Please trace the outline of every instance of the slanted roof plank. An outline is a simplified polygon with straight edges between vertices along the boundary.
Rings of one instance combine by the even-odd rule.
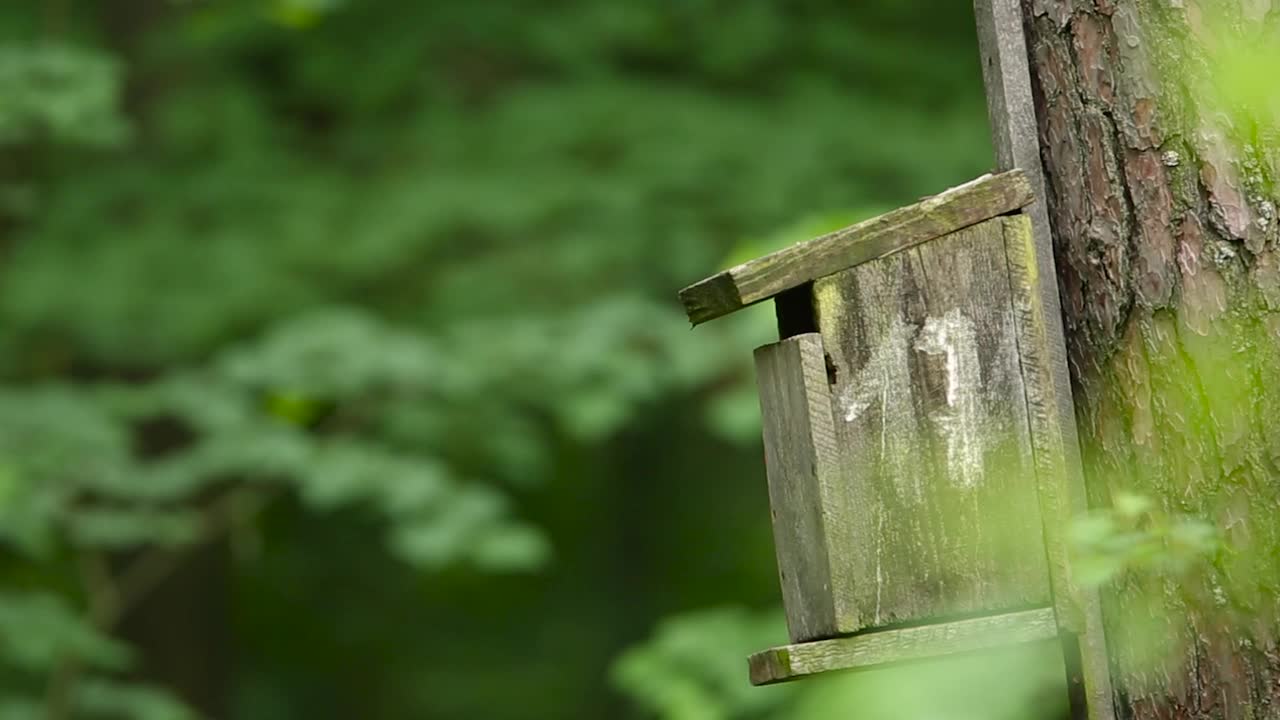
[[[682,290],[679,295],[691,322],[696,325],[727,314],[808,282],[948,234],[994,217],[1015,211],[1031,203],[1034,197],[1031,185],[1021,171],[1013,170],[995,175],[987,175],[912,205],[837,231],[797,244],[714,275]]]

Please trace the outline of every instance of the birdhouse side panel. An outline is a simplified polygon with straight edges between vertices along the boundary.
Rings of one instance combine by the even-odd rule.
[[[830,391],[840,463],[828,483],[823,525],[835,585],[833,603],[839,632],[1050,604],[1050,594],[1011,287],[1001,219],[997,218],[817,281],[813,289],[817,323],[830,359]]]
[[[777,562],[789,632],[794,642],[833,635],[836,627],[826,533],[823,522],[822,480],[836,474],[839,464],[822,337],[815,333],[794,336],[756,350],[755,358],[763,422],[764,449]]]

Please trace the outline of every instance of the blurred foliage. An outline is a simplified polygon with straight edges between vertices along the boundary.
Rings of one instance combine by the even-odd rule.
[[[751,653],[786,642],[785,619],[779,611],[753,615],[739,608],[720,608],[667,618],[659,624],[652,639],[622,655],[613,667],[613,680],[619,687],[660,716],[672,720],[697,720],[738,717],[760,717],[766,710],[776,710],[794,687],[756,689],[743,682],[744,666],[742,659]]]
[[[645,712],[667,717],[750,717],[791,707],[792,693],[747,689],[741,654],[782,629],[778,615],[712,611],[659,623],[655,642],[623,654],[613,677],[633,703],[614,693],[601,669],[668,614],[731,602],[766,608],[776,603],[749,349],[770,339],[771,313],[763,307],[689,333],[673,290],[716,269],[971,178],[988,164],[981,88],[968,6],[899,2],[693,2],[637,4],[589,0],[495,3],[304,0],[50,0],[0,5],[0,574],[0,716],[186,718],[180,696],[205,715],[245,717],[614,717]],[[199,604],[165,612],[192,573],[205,573]],[[214,549],[231,554],[221,571],[194,561]],[[184,651],[166,656],[154,634],[170,637]],[[235,646],[228,658],[207,645],[213,635]]]
[[[1188,516],[1171,516],[1156,507],[1156,503],[1148,497],[1128,492],[1117,492],[1110,507],[1092,511],[1075,519],[1070,529],[1070,540],[1073,552],[1073,569],[1078,582],[1095,587],[1103,585],[1124,572],[1136,572],[1148,569],[1176,574],[1199,568],[1217,551],[1222,548],[1222,540],[1216,526],[1202,519]]]

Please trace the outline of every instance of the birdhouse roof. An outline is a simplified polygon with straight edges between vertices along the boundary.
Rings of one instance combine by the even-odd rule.
[[[723,316],[820,278],[954,232],[997,216],[1013,212],[1031,203],[1034,198],[1031,184],[1019,169],[997,174],[989,174],[911,205],[845,228],[799,243],[716,274],[680,291],[679,296],[693,325]]]

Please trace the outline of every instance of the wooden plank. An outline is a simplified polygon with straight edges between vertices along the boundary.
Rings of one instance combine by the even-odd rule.
[[[1045,556],[1001,219],[994,219],[899,254],[824,278],[814,284],[817,319],[834,372],[835,435],[843,457],[827,511],[828,554],[854,576],[847,606],[837,609],[837,631],[845,634],[876,627],[1049,604],[1051,599]]]
[[[682,290],[680,296],[690,320],[696,325],[774,296],[784,291],[831,274],[939,237],[988,219],[1017,210],[1031,202],[1034,196],[1030,185],[1021,172],[1014,171],[995,175],[988,175],[912,205],[850,227],[793,246],[722,272]]]
[[[830,671],[865,670],[893,664],[937,658],[1053,639],[1058,633],[1052,608],[1044,608],[937,624],[880,631],[848,637],[797,644],[774,648],[753,655],[748,659],[751,683],[755,685],[765,685],[788,681]]]
[[[1028,211],[1037,230],[1048,230],[1047,210],[1043,202],[1045,185],[1040,156],[1040,147],[1025,39],[1022,26],[1021,0],[974,0],[981,60],[994,153],[998,169],[1004,171],[1018,169],[1025,174],[1038,201]]]
[[[1083,491],[1084,482],[1067,359],[1051,233],[1047,212],[1045,184],[1020,0],[974,0],[990,123],[997,166],[1003,170],[1020,169],[1026,176],[1038,200],[1023,211],[1031,223],[1031,247],[1024,251],[1021,235],[1015,243],[1015,281],[1022,291],[1035,295],[1038,332],[1044,336],[1036,363],[1045,385],[1041,398],[1058,417],[1054,426],[1043,425],[1042,432],[1058,432],[1062,448],[1056,472],[1066,474],[1066,480]],[[1011,226],[1015,235],[1023,219]]]
[[[1029,419],[1051,582],[1057,619],[1062,630],[1070,636],[1063,640],[1078,645],[1068,649],[1068,673],[1076,697],[1076,716],[1102,720],[1114,718],[1111,681],[1099,599],[1096,592],[1079,587],[1072,579],[1065,532],[1074,516],[1087,511],[1087,499],[1079,464],[1078,447],[1073,447],[1074,422],[1064,429],[1060,408],[1060,387],[1054,378],[1055,360],[1046,309],[1041,300],[1037,247],[1031,219],[1024,214],[1002,219],[1007,257],[1015,304],[1015,317]]]
[[[1060,443],[1058,475],[1040,475],[1042,483],[1053,477],[1070,496],[1074,512],[1084,512],[1084,476],[1075,419],[1047,204],[1035,105],[1032,91],[1021,0],[973,0],[994,150],[999,170],[1021,169],[1026,175],[1038,201],[1025,210],[1030,221],[1018,220],[1009,227],[1012,244],[1029,250],[1015,250],[1010,258],[1016,282],[1038,302],[1034,319],[1021,327],[1040,330],[1024,342],[1043,345],[1036,353],[1038,371],[1027,379],[1035,435],[1039,445]],[[1059,621],[1070,634],[1063,643],[1076,645],[1067,649],[1069,682],[1072,690],[1073,716],[1109,720],[1115,717],[1100,606],[1095,593],[1064,604],[1071,592],[1064,588],[1065,551],[1060,532],[1069,515],[1061,503],[1046,510],[1055,597],[1061,614]]]
[[[826,509],[830,493],[828,485],[836,475],[840,455],[836,447],[822,336],[808,332],[756,349],[755,357],[763,423],[764,447],[777,559],[790,636],[797,641],[830,635],[834,631],[837,599],[848,593],[840,578],[834,578],[826,543]]]
[[[1107,720],[1115,717],[1100,607],[1096,596],[1071,599],[1064,574],[1065,553],[1060,532],[1070,513],[1063,508],[1079,505],[1073,511],[1083,512],[1084,476],[1075,421],[1049,219],[1037,124],[1020,0],[974,0],[975,12],[993,143],[999,169],[1021,169],[1026,175],[1038,200],[1027,211],[1031,224],[1020,221],[1010,228],[1013,245],[1030,248],[1031,256],[1018,249],[1011,256],[1011,264],[1020,265],[1023,284],[1037,300],[1036,317],[1034,327],[1043,345],[1036,362],[1047,374],[1027,381],[1041,391],[1029,400],[1041,418],[1035,431],[1042,445],[1056,432],[1061,446],[1059,476],[1041,475],[1042,482],[1056,476],[1062,491],[1076,498],[1065,504],[1054,498],[1046,512],[1056,602],[1064,629],[1073,635],[1063,641],[1078,644],[1068,652],[1068,671],[1073,697],[1073,716]],[[1056,415],[1056,423],[1050,424],[1049,414]]]

